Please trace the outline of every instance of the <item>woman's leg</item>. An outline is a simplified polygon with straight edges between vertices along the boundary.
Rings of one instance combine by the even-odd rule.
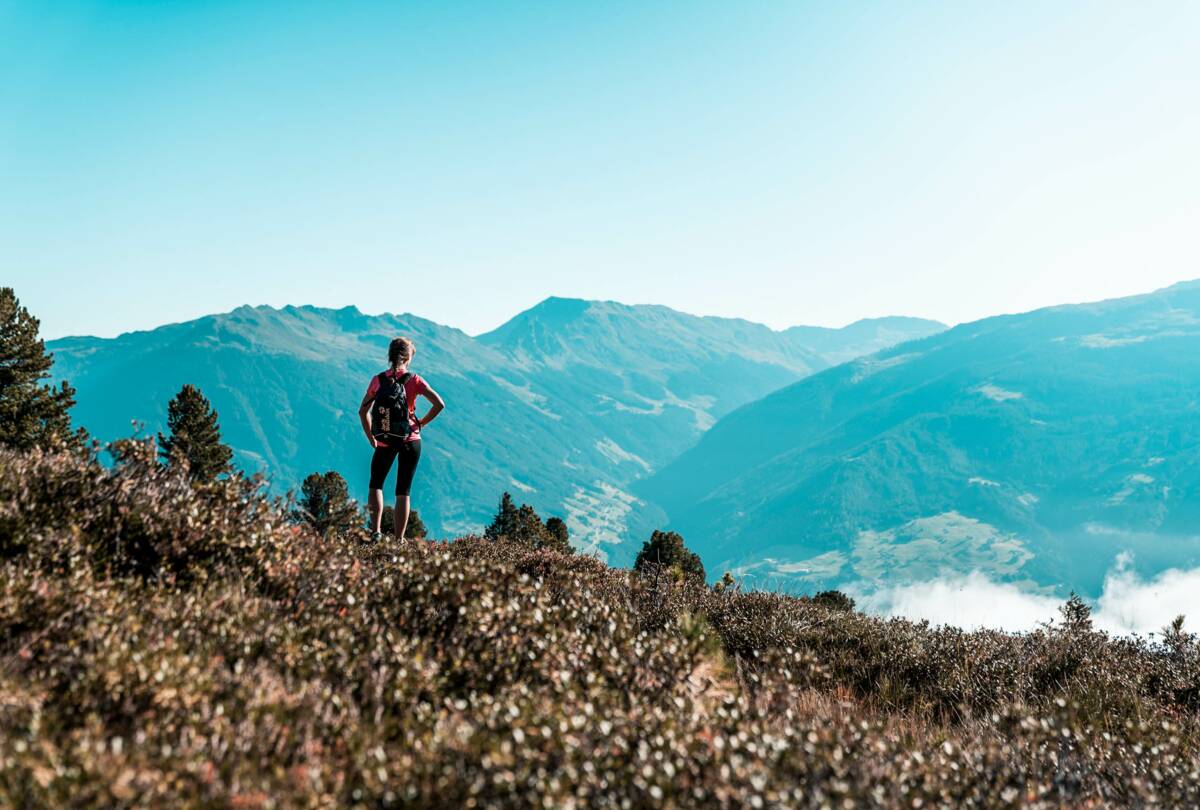
[[[372,532],[376,533],[380,532],[383,506],[383,485],[398,451],[390,447],[385,446],[375,448],[371,463],[368,504]]]
[[[370,530],[374,533],[380,533],[383,507],[383,493],[382,488],[372,488],[369,490],[368,503],[368,508],[370,523]]]
[[[404,537],[410,513],[410,494],[411,486],[421,452],[421,443],[419,439],[414,441],[406,442],[398,454],[395,515],[396,535],[399,539]]]

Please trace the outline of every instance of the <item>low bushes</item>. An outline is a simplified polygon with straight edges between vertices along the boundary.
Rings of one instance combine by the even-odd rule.
[[[1163,647],[1070,627],[1020,635],[952,630],[852,613],[840,602],[706,587],[693,579],[612,569],[591,558],[476,537],[445,544],[400,540],[372,543],[356,530],[323,538],[291,523],[253,483],[236,479],[197,486],[154,463],[144,446],[130,445],[112,470],[76,456],[0,453],[0,806],[356,806],[667,807],[713,806],[1193,804],[1198,800],[1196,702],[1200,677],[1194,642],[1180,628]]]

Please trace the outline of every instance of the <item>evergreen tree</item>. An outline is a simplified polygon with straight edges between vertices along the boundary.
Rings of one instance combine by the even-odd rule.
[[[551,531],[532,507],[523,503],[518,509],[509,493],[504,492],[497,512],[492,523],[485,531],[485,537],[490,540],[505,539],[512,542],[517,542],[535,549],[549,549],[565,553],[572,553],[565,525],[560,519],[551,518],[562,526]]]
[[[682,536],[675,532],[667,532],[655,530],[649,540],[645,543],[635,559],[634,570],[642,572],[655,565],[678,569],[684,577],[704,581],[705,571],[700,557],[685,546]]]
[[[517,525],[517,509],[510,494],[506,491],[502,496],[498,510],[492,522],[485,530],[484,537],[490,540],[495,540],[501,537],[515,537]]]
[[[405,530],[405,537],[409,539],[425,539],[427,535],[427,529],[420,517],[418,510],[412,509],[410,513],[409,520]],[[395,535],[395,512],[392,506],[384,506],[381,516],[381,532],[386,535]]]
[[[515,531],[508,538],[536,549],[546,547],[551,539],[541,519],[532,506],[522,504],[517,511]]]
[[[197,482],[210,482],[231,469],[232,450],[221,442],[218,415],[198,388],[189,384],[184,386],[168,406],[168,427],[171,435],[158,434],[161,455],[168,465],[174,466],[186,461],[191,479]]]
[[[330,531],[340,532],[349,530],[359,523],[359,511],[356,503],[350,498],[346,482],[342,476],[334,470],[323,474],[313,473],[306,477],[301,486],[301,496],[297,508],[292,514],[294,521],[307,523],[322,535]]]
[[[832,610],[848,612],[852,612],[855,608],[856,604],[854,599],[839,590],[826,590],[815,594],[812,598],[812,602],[823,606]]]
[[[82,430],[72,433],[69,410],[74,404],[74,391],[65,380],[58,387],[42,384],[50,375],[53,359],[45,350],[44,343],[38,336],[40,324],[20,303],[11,287],[0,288],[0,445],[25,450],[36,448],[77,447],[83,444],[86,435]]]
[[[574,551],[569,540],[569,531],[565,521],[558,517],[549,517],[545,523],[545,527],[551,539],[551,547],[555,550],[569,553]]]
[[[1091,609],[1088,605],[1076,592],[1072,591],[1068,600],[1059,608],[1065,630],[1076,632],[1084,632],[1091,631],[1092,627]]]

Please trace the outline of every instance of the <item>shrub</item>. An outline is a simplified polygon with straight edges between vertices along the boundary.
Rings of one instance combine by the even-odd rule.
[[[156,463],[151,443],[128,442],[112,469],[71,455],[0,452],[0,806],[470,807],[1003,806],[1193,806],[1199,801],[1196,648],[1179,623],[1166,646],[1058,626],[1016,635],[884,620],[781,594],[711,590],[695,577],[650,577],[500,536],[431,543],[389,539],[373,544],[360,529],[322,536],[290,521],[254,482],[232,477],[203,487]]]
[[[427,535],[427,529],[420,516],[418,510],[412,509],[405,530],[405,537],[409,539],[425,539]],[[381,515],[381,532],[386,535],[395,535],[395,512],[393,507],[384,505]]]

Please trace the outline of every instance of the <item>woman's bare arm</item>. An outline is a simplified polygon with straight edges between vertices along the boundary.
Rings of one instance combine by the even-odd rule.
[[[418,424],[423,427],[433,421],[445,408],[445,402],[436,391],[427,387],[421,394],[432,403],[430,409],[422,419],[418,420]]]
[[[378,446],[378,442],[374,437],[372,432],[371,413],[373,398],[369,395],[364,397],[359,409],[360,422],[364,432],[371,446],[374,447]]]

